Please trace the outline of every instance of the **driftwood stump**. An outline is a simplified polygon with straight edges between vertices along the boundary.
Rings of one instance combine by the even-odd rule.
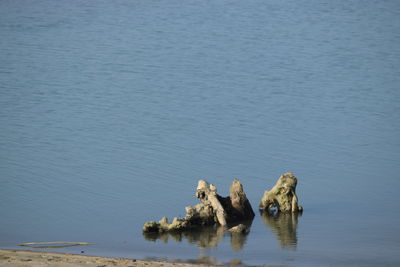
[[[288,172],[280,176],[278,180],[274,186],[271,190],[265,192],[263,196],[259,205],[260,209],[263,210],[281,212],[300,212],[304,209],[298,204],[298,198],[296,194],[297,179],[292,173]]]
[[[226,197],[222,197],[217,194],[217,188],[212,184],[210,184],[203,180],[199,180],[196,192],[196,197],[202,202],[194,206],[186,207],[186,216],[183,218],[174,218],[170,224],[167,218],[163,217],[159,222],[151,221],[144,224],[143,228],[143,232],[157,232],[180,231],[202,226],[218,224],[225,227],[228,224],[246,220],[252,220],[255,215],[251,206],[243,190],[243,186],[238,179],[235,179],[230,188],[230,196]]]
[[[217,221],[221,225],[226,225],[227,223],[231,223],[239,221],[252,219],[255,215],[250,203],[247,198],[242,185],[238,179],[235,179],[230,187],[230,196],[226,197],[222,197],[217,194],[217,190],[215,186],[211,184],[209,184],[203,180],[199,181],[196,193],[197,198],[201,201],[206,205],[210,204],[213,208]]]

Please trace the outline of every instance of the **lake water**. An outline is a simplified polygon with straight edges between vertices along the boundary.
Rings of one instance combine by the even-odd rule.
[[[48,250],[96,255],[225,263],[238,260],[245,264],[274,264],[288,266],[400,266],[400,260],[400,53],[400,5],[398,1],[320,1],[136,0],[62,1],[40,0],[1,0],[0,8],[0,248],[16,248],[22,242],[57,241],[92,242],[96,245]],[[142,235],[141,228],[145,221],[185,215],[184,207],[199,203],[194,195],[198,179],[204,179],[216,185],[221,195],[226,195],[233,178],[239,178],[255,211],[264,191],[272,187],[280,175],[291,170],[298,178],[297,194],[304,209],[302,216],[265,217],[257,212],[247,237],[236,238],[218,228],[207,228],[180,236],[166,235],[156,238]]]

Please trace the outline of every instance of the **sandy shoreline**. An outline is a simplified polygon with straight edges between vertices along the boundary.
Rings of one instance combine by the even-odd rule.
[[[162,267],[178,267],[211,266],[218,266],[216,265],[195,264],[185,263],[178,263],[154,261],[148,261],[124,258],[115,258],[79,255],[64,253],[60,253],[42,252],[22,250],[6,250],[0,249],[0,266],[5,267],[46,267],[50,266],[61,267],[74,267],[78,266],[89,267],[107,267],[116,266],[147,267],[151,266]]]

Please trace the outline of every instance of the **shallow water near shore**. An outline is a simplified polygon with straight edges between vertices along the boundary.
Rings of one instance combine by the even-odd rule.
[[[18,248],[18,244],[26,242],[61,241],[91,242],[95,245],[46,249],[50,251],[81,253],[91,255],[220,263],[269,264],[293,266],[400,266],[400,221],[398,193],[400,186],[400,6],[397,1],[225,1],[158,1],[150,0],[80,1],[13,1],[0,1],[0,248]],[[298,177],[297,194],[305,212],[300,216],[283,215],[271,218],[257,212],[247,236],[236,237],[217,227],[176,235],[144,236],[141,231],[144,221],[185,215],[184,207],[198,203],[194,195],[198,179],[204,179],[216,185],[220,194],[225,196],[233,179],[239,178],[255,211],[264,191],[272,187],[280,175],[289,170]]]

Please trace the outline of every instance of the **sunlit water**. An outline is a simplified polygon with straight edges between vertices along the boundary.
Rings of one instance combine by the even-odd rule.
[[[145,258],[194,260],[223,263],[240,261],[246,264],[277,264],[293,266],[357,265],[364,266],[400,265],[400,217],[399,213],[400,163],[400,5],[398,1],[207,1],[186,1],[127,0],[99,1],[1,0],[0,9],[0,248],[16,248],[20,242],[69,241],[96,243],[92,246],[61,248],[51,250],[100,255]],[[184,207],[199,203],[193,194],[199,178],[205,179],[217,186],[221,195],[227,195],[232,178],[239,177],[255,211],[264,190],[271,188],[279,175],[290,170],[299,178],[297,191],[305,212],[300,216],[265,217],[257,212],[247,236],[233,236],[217,226],[179,235],[143,236],[140,229],[145,221],[184,215]]]

